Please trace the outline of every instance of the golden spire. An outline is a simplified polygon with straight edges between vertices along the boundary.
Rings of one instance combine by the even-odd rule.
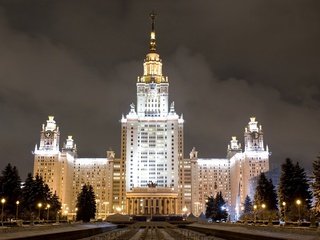
[[[152,52],[156,52],[156,43],[155,26],[155,19],[156,15],[153,10],[153,12],[150,14],[151,22],[151,27],[150,44],[150,51]]]

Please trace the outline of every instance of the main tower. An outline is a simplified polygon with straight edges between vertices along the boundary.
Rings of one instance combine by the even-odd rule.
[[[113,203],[115,210],[125,212],[129,214],[175,214],[181,211],[181,206],[183,206],[182,178],[180,176],[180,167],[183,160],[183,118],[176,113],[173,102],[169,105],[169,85],[168,78],[162,75],[162,61],[157,51],[156,43],[155,20],[155,14],[151,13],[151,29],[149,51],[144,60],[143,67],[143,75],[137,78],[137,104],[131,104],[129,113],[121,118],[121,157],[120,161],[117,165],[119,170],[115,172],[114,195]]]

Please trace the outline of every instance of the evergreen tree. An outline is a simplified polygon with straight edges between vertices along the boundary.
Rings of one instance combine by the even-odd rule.
[[[57,211],[59,211],[60,210],[62,205],[57,195],[56,194],[55,192],[51,197],[49,203],[51,207],[49,208],[52,209],[52,213],[53,211],[56,215]]]
[[[320,212],[320,154],[315,161],[313,163],[313,177],[314,181],[312,185],[313,190],[313,194],[315,198],[315,210],[318,215]]]
[[[259,178],[254,197],[254,201],[257,206],[262,206],[260,205],[265,204],[267,206],[268,210],[277,210],[277,197],[275,189],[271,179],[267,180],[267,179],[264,173],[261,173]]]
[[[31,173],[28,173],[27,178],[26,178],[22,192],[22,204],[21,202],[22,209],[24,209],[25,214],[30,213],[34,210],[35,201],[34,184],[34,180]]]
[[[223,220],[227,220],[228,214],[225,207],[226,202],[225,201],[222,195],[222,193],[220,190],[219,194],[218,192],[215,199],[216,205],[216,214],[214,216],[214,220],[219,220],[219,221]]]
[[[301,200],[303,205],[309,210],[311,208],[312,196],[312,192],[308,189],[310,189],[309,183],[307,179],[306,173],[304,169],[305,168],[300,167],[299,163],[297,162],[294,169],[294,180],[295,188],[294,195],[296,199],[300,199]]]
[[[228,216],[228,214],[225,208],[225,204],[226,204],[225,200],[223,198],[221,191],[216,195],[215,199],[213,196],[208,197],[208,200],[206,204],[206,216],[207,218],[211,218],[215,221],[220,220],[218,221],[225,220],[226,220]]]
[[[213,215],[215,210],[215,200],[213,196],[209,196],[207,199],[206,204],[206,210],[205,214],[206,218],[212,218]]]
[[[278,205],[277,207],[278,202],[278,198],[276,190],[271,179],[269,179],[269,182],[268,191],[270,195],[269,195],[267,203],[269,205],[269,209],[272,210],[278,210]]]
[[[294,165],[289,157],[281,167],[281,173],[278,193],[279,193],[280,204],[282,205],[283,202],[286,202],[286,214],[289,219],[296,220],[298,219],[298,212],[300,211],[301,217],[307,217],[307,210],[309,210],[311,206],[312,193],[309,189],[309,184],[306,175],[305,170],[300,166],[298,162]],[[298,198],[301,202],[301,205],[299,206],[295,203]]]
[[[77,202],[76,206],[78,209],[76,218],[77,220],[81,220],[85,222],[89,222],[91,218],[95,218],[96,208],[95,196],[92,185],[83,185],[82,189],[77,198]]]
[[[293,180],[294,178],[294,166],[291,160],[292,159],[287,158],[284,164],[281,165],[281,172],[279,186],[278,192],[280,203],[286,202],[287,210],[288,211],[289,211],[289,207],[293,205],[294,199],[294,188],[295,188]]]
[[[61,206],[61,204],[58,198],[55,194],[53,196],[47,184],[43,181],[42,177],[41,177],[37,175],[34,179],[31,174],[32,173],[29,173],[25,182],[24,187],[22,193],[22,201],[21,205],[24,210],[25,215],[31,215],[35,216],[35,213],[39,210],[38,203],[42,203],[42,209],[46,209],[45,208],[49,203],[50,205],[51,212],[55,212],[59,210]]]
[[[6,206],[5,210],[7,215],[7,217],[14,217],[16,212],[16,201],[20,200],[21,196],[21,180],[17,169],[14,165],[13,168],[10,163],[4,168],[3,172],[2,170],[2,175],[0,179],[0,197],[6,199]]]
[[[244,209],[243,213],[245,214],[249,214],[252,213],[253,209],[253,205],[251,200],[249,196],[247,195],[245,199],[245,201],[243,205]]]

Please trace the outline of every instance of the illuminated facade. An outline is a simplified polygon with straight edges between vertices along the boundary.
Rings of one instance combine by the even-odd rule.
[[[107,158],[77,158],[77,148],[71,135],[67,139],[60,152],[59,145],[59,137],[60,135],[59,128],[56,123],[53,116],[49,116],[46,124],[43,124],[40,136],[40,142],[39,149],[36,145],[34,152],[34,176],[39,174],[48,185],[52,193],[56,193],[59,197],[62,203],[62,213],[66,215],[74,215],[75,213],[77,196],[84,184],[88,184],[92,185],[96,196],[97,214],[97,218],[105,218],[112,210],[112,183],[113,173],[114,151],[107,151]]]
[[[205,211],[205,201],[208,196],[215,196],[220,190],[227,204],[227,208],[232,218],[236,219],[240,214],[240,210],[247,195],[253,200],[254,190],[251,186],[251,180],[262,173],[269,171],[269,151],[268,146],[264,147],[262,125],[258,127],[258,123],[253,116],[245,129],[244,136],[245,148],[243,152],[237,138],[233,136],[227,150],[227,157],[224,159],[204,159],[198,158],[198,152],[194,149],[190,152],[192,179],[192,204],[190,208],[195,215],[199,215],[200,213]]]
[[[126,116],[121,118],[122,140],[122,161],[121,165],[125,165],[120,174],[124,188],[121,192],[122,196],[114,196],[115,200],[119,199],[118,204],[120,208],[130,212],[137,212],[137,206],[149,215],[151,211],[162,214],[166,213],[171,214],[180,213],[181,206],[184,205],[181,189],[183,184],[179,179],[180,164],[183,160],[183,125],[184,121],[182,115],[178,115],[175,110],[173,101],[169,106],[169,85],[168,78],[162,75],[162,61],[159,55],[156,51],[156,36],[154,26],[154,15],[152,15],[152,26],[150,42],[150,50],[145,59],[143,65],[143,75],[139,77],[136,84],[137,90],[137,102],[136,106],[132,103],[130,106],[130,111]],[[152,190],[147,188],[152,183],[157,184]],[[162,195],[167,192],[168,199]],[[139,200],[134,193],[139,193]],[[155,197],[161,192],[161,197]],[[139,201],[138,206],[134,201]]]
[[[144,59],[142,76],[138,77],[136,84],[137,96],[136,104],[131,103],[129,113],[121,118],[121,151],[120,158],[115,158],[114,151],[107,151],[105,158],[78,158],[76,145],[70,135],[61,150],[59,150],[59,129],[53,117],[50,116],[40,133],[40,145],[34,150],[34,175],[39,174],[49,186],[52,192],[56,192],[63,204],[63,211],[69,215],[75,214],[76,197],[84,184],[92,184],[96,196],[97,210],[97,218],[105,218],[108,214],[118,212],[130,214],[145,215],[161,214],[160,215],[192,213],[198,215],[205,210],[205,202],[208,196],[215,195],[221,191],[230,214],[235,218],[239,215],[239,210],[246,196],[254,196],[249,184],[250,180],[261,173],[269,170],[269,154],[268,147],[264,148],[262,128],[253,117],[245,129],[243,151],[237,139],[233,136],[227,151],[227,158],[198,158],[198,152],[193,148],[189,158],[184,158],[183,116],[176,113],[174,103],[169,104],[169,83],[168,78],[162,74],[162,61],[156,50],[156,37],[154,25],[154,15],[151,15],[152,23],[149,52]]]

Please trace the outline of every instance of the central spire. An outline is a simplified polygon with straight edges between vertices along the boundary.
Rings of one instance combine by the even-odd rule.
[[[155,19],[156,15],[153,10],[153,12],[150,14],[151,22],[151,27],[150,44],[150,52],[156,52],[156,43],[155,26]]]
[[[151,28],[149,52],[146,55],[143,65],[144,66],[143,75],[141,78],[138,78],[138,82],[151,83],[165,83],[167,82],[167,78],[165,78],[162,74],[162,62],[159,55],[156,51],[156,45],[155,24],[155,17],[156,15],[153,11],[150,15],[151,21]]]

